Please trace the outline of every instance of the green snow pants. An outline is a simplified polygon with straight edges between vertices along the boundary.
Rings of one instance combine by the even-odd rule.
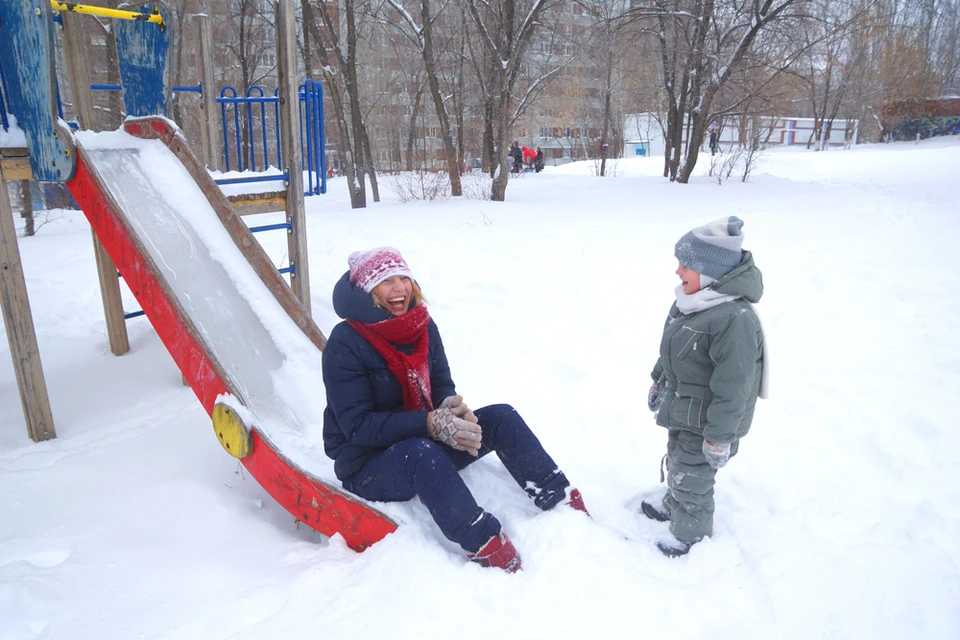
[[[714,499],[714,487],[717,470],[710,466],[702,452],[703,436],[684,430],[668,429],[667,478],[668,490],[663,500],[664,506],[670,515],[670,530],[677,539],[688,544],[692,544],[713,533]],[[739,440],[731,443],[731,458],[738,452]]]

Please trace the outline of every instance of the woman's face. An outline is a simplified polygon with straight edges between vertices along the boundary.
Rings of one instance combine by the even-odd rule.
[[[391,276],[376,286],[372,293],[379,298],[384,305],[388,312],[394,316],[399,316],[407,312],[409,309],[413,291],[413,284],[410,278],[405,276]]]
[[[700,290],[701,284],[699,273],[678,262],[678,267],[675,273],[680,277],[682,285],[682,289],[685,294],[691,295]]]

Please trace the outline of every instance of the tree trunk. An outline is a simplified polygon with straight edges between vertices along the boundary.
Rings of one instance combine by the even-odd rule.
[[[499,173],[494,176],[492,184],[491,200],[501,202],[505,200],[505,194],[510,175],[510,170],[508,164],[508,157],[505,150],[509,147],[509,139],[510,94],[505,73],[500,73],[498,78],[500,87],[499,96],[499,117],[497,125],[496,152],[496,159],[500,168]]]
[[[363,116],[359,98],[359,85],[356,65],[357,57],[357,42],[358,38],[356,28],[354,0],[344,0],[342,5],[345,9],[347,33],[347,47],[346,64],[341,66],[341,72],[344,73],[352,128],[354,156],[352,166],[348,168],[359,186],[357,192],[359,207],[366,207],[366,164],[363,141],[364,137]]]
[[[414,148],[416,136],[416,131],[417,113],[422,95],[422,86],[418,85],[415,92],[410,116],[409,127],[407,139],[407,150],[405,167],[406,171],[414,171]]]
[[[29,180],[19,180],[19,196],[21,215],[25,222],[24,232],[26,237],[35,235],[35,225],[32,198]],[[5,183],[0,182],[5,189]],[[0,197],[5,197],[1,193]]]
[[[496,175],[497,168],[500,164],[496,156],[496,150],[494,138],[493,107],[491,101],[485,98],[483,109],[484,124],[483,137],[483,167],[485,171],[489,172],[491,179]]]
[[[404,10],[403,6],[392,0],[388,0],[414,34],[412,37],[418,45],[424,65],[429,89],[437,117],[444,153],[444,158],[451,187],[451,195],[455,197],[463,196],[460,176],[462,164],[459,162],[449,118],[441,89],[433,41],[432,25],[437,16],[432,16],[429,0],[420,0],[420,25],[416,24],[412,16]]]
[[[343,172],[346,177],[352,208],[362,208],[366,206],[366,193],[362,173],[360,182],[355,168],[358,163],[355,153],[357,149],[362,156],[362,137],[351,137],[352,128],[344,108],[344,100],[339,82],[343,74],[334,74],[327,50],[328,43],[335,50],[338,45],[335,31],[336,27],[322,2],[319,7],[324,26],[329,34],[329,43],[322,36],[317,24],[313,7],[308,0],[300,0],[305,25],[310,31],[313,39],[317,44],[316,50],[324,71],[330,96],[330,101],[334,108],[335,116],[339,138],[339,149]],[[340,65],[341,69],[350,66],[345,62]],[[346,86],[346,92],[351,94],[350,87]],[[356,109],[359,111],[359,102]],[[351,113],[353,108],[351,100]]]
[[[361,120],[361,132],[365,153],[367,174],[369,177],[373,199],[375,203],[380,202],[379,191],[376,171],[375,167],[367,129],[365,123]]]
[[[609,147],[607,142],[609,133],[612,85],[613,52],[610,48],[607,63],[607,72],[604,96],[604,107],[600,147],[601,163],[599,173],[601,177],[605,176],[607,156],[607,151]]]

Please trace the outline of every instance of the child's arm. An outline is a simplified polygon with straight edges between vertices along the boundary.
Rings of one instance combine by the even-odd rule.
[[[730,443],[738,437],[742,419],[755,384],[757,362],[759,358],[759,341],[756,324],[747,313],[734,313],[726,326],[713,335],[709,353],[714,366],[710,381],[710,387],[713,397],[707,411],[707,423],[704,429],[704,438],[715,443]]]

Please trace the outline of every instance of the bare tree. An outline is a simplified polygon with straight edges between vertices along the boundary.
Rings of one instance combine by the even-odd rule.
[[[620,29],[617,20],[619,16],[621,4],[611,0],[599,0],[585,5],[593,17],[593,22],[588,32],[589,42],[587,52],[593,63],[592,77],[602,106],[600,137],[598,152],[600,160],[599,173],[601,177],[606,175],[606,166],[608,157],[618,157],[623,149],[622,130],[622,114],[616,108],[616,96],[621,90],[621,84],[625,74],[625,66],[629,60],[628,52],[635,43],[635,31],[628,29]]]
[[[850,14],[851,7],[846,1],[821,0],[811,8],[814,14],[795,29],[795,36],[803,46],[796,65],[798,74],[806,86],[807,99],[814,119],[813,133],[807,143],[808,148],[823,150],[828,148],[833,123],[845,102],[848,92],[851,87],[850,77],[860,65],[855,64],[856,48],[851,46],[850,35],[856,18]]]
[[[359,88],[357,80],[357,37],[356,14],[353,0],[345,0],[346,42],[342,43],[339,34],[338,15],[332,13],[326,3],[320,1],[317,8],[324,26],[322,33],[317,24],[316,12],[309,0],[301,0],[303,19],[314,41],[318,43],[317,51],[331,96],[331,103],[334,107],[339,136],[341,157],[351,199],[351,208],[362,208],[366,206],[366,177],[369,173],[372,186],[376,184],[376,173],[369,170],[367,151],[369,147],[360,103]],[[331,61],[327,51],[333,51],[337,60]]]
[[[509,175],[509,169],[506,151],[509,143],[511,121],[515,119],[513,91],[521,72],[524,51],[536,28],[540,17],[551,5],[553,0],[492,0],[466,0],[468,9],[477,29],[477,34],[485,53],[482,64],[485,94],[484,98],[485,124],[491,131],[485,134],[492,149],[492,155],[500,169],[493,179],[491,197],[493,201],[504,201]],[[542,84],[535,81],[532,86]]]
[[[216,43],[226,55],[227,66],[236,74],[231,81],[237,83],[239,95],[245,96],[250,87],[258,85],[275,70],[276,47],[272,8],[266,7],[262,0],[231,0],[229,4],[229,13],[218,26],[219,37]],[[274,60],[272,64],[263,64],[265,60]]]
[[[420,0],[419,11],[419,22],[408,12],[400,0],[387,0],[388,4],[401,16],[402,23],[396,26],[414,42],[422,57],[428,86],[438,121],[451,188],[451,196],[462,196],[462,189],[460,177],[462,164],[458,157],[446,107],[446,101],[442,92],[437,58],[439,53],[435,50],[433,24],[448,5],[444,3],[436,13],[432,13],[429,0]]]
[[[805,17],[805,10],[812,0],[747,0],[743,2],[732,0],[652,0],[650,6],[631,10],[626,13],[628,19],[653,21],[656,26],[652,31],[660,41],[664,88],[667,99],[667,123],[665,161],[665,175],[682,183],[687,183],[699,156],[701,143],[711,120],[714,98],[749,58],[761,35],[776,26]],[[688,142],[684,151],[681,146],[685,136]]]

